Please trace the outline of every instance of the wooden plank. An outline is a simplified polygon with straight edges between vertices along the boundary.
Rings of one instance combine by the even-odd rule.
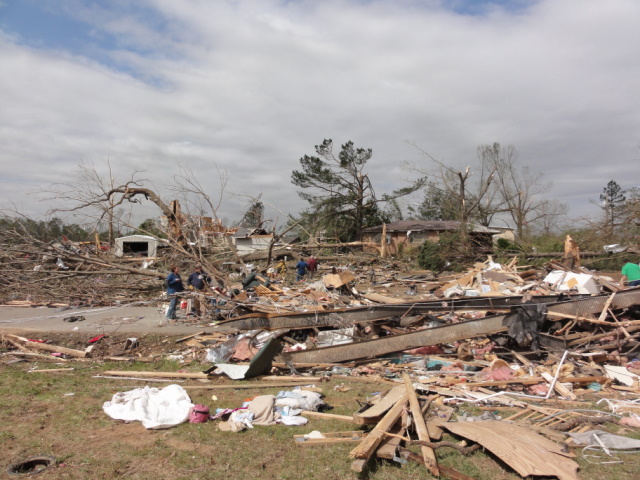
[[[209,379],[208,375],[201,372],[194,372],[192,373],[188,372],[184,373],[172,372],[160,372],[138,371],[107,371],[102,374],[113,376],[121,376],[125,377],[133,375],[146,378],[175,378],[198,379]]]
[[[393,304],[406,303],[405,300],[400,299],[386,296],[380,294],[372,293],[370,294],[361,294],[366,299],[377,303],[386,304]]]
[[[329,420],[338,420],[347,422],[351,423],[355,423],[352,416],[340,415],[326,413],[310,411],[303,410],[300,415]]]
[[[56,368],[54,369],[47,369],[31,370],[27,372],[30,373],[45,373],[62,372],[66,372],[73,371],[76,369],[74,368]]]
[[[419,440],[424,441],[430,441],[430,435],[415,391],[409,375],[405,374],[404,373],[403,378],[407,393],[409,397],[410,410],[412,414]],[[439,476],[438,466],[434,450],[432,448],[425,446],[420,447],[425,464],[431,473],[435,478]]]
[[[11,339],[17,342],[21,342],[23,346],[32,349],[48,351],[55,353],[59,353],[75,357],[82,358],[86,357],[86,352],[48,344],[36,342],[32,342],[25,338],[15,335],[5,334],[6,337]]]
[[[429,434],[431,440],[437,441],[441,440],[444,432],[440,425],[440,422],[432,420],[428,420],[427,423],[427,427]]]
[[[553,383],[554,390],[563,397],[568,400],[577,400],[577,397],[563,385],[559,381],[553,382],[553,376],[547,372],[543,372],[541,375],[549,384]]]
[[[501,386],[513,384],[517,384],[530,385],[544,382],[544,379],[539,377],[521,377],[516,379],[500,381],[489,381],[469,383],[465,384],[465,387],[471,388],[472,387],[478,387],[482,386],[484,387]],[[606,383],[608,377],[600,376],[593,376],[591,377],[562,377],[557,381],[564,383],[592,383],[590,382]]]
[[[230,389],[228,390],[236,389],[240,390],[245,389],[252,389],[275,388],[287,387],[296,386],[305,386],[309,384],[308,382],[304,383],[263,383],[256,382],[249,384],[233,384],[211,385],[187,386],[182,387],[188,389],[200,389],[221,390]]]
[[[390,433],[396,434],[393,436],[389,435],[384,438],[376,452],[376,456],[383,459],[392,460],[396,455],[397,450],[400,445],[402,441],[401,435],[404,429],[401,424],[403,422],[399,421],[391,428]]]
[[[176,343],[180,343],[195,337],[201,335],[206,334],[205,330],[182,338],[176,340]]]
[[[359,431],[349,431],[345,432],[333,432],[321,433],[325,438],[308,438],[304,435],[293,435],[296,446],[305,447],[311,447],[336,444],[341,443],[358,443],[362,441],[362,439],[366,437],[367,432]]]
[[[404,395],[406,390],[404,385],[398,385],[390,390],[380,401],[365,411],[360,413],[353,414],[354,421],[359,424],[376,424],[386,412],[397,403],[398,400]]]
[[[352,464],[352,470],[361,472],[365,464],[371,457],[373,453],[384,437],[386,432],[388,432],[400,417],[408,401],[408,394],[405,393],[402,397],[387,413],[380,422],[376,425],[372,431],[359,445],[350,452],[350,456],[357,459]]]
[[[269,376],[265,376],[255,377],[263,381],[268,381],[279,382],[283,383],[288,382],[297,382],[306,381],[307,384],[315,382],[322,382],[324,377],[320,377],[314,376],[315,377],[293,376],[281,376],[271,375]]]
[[[609,296],[598,319],[600,321],[604,321],[606,318],[608,311],[609,308],[616,294],[615,295],[615,291],[613,294]]]

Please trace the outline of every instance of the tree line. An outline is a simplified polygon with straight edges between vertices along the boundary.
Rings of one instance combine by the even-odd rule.
[[[547,196],[552,184],[540,172],[518,162],[518,152],[514,146],[496,143],[478,146],[475,159],[457,168],[414,145],[423,162],[403,166],[410,178],[404,187],[388,192],[377,192],[368,170],[373,157],[372,148],[357,148],[351,140],[337,148],[330,138],[315,146],[315,155],[304,155],[299,160],[299,167],[291,172],[291,182],[306,205],[300,213],[283,212],[287,224],[279,226],[265,218],[265,205],[260,195],[252,199],[247,210],[236,225],[251,228],[270,228],[276,237],[295,230],[303,239],[322,237],[328,241],[349,242],[361,240],[363,228],[401,220],[458,220],[463,231],[470,225],[513,227],[518,244],[530,246],[569,233],[586,243],[635,242],[640,218],[640,192],[637,187],[625,191],[613,179],[605,186],[596,203],[603,214],[598,218],[581,219],[580,224],[567,225],[567,206]],[[61,202],[63,206],[52,209],[48,220],[38,221],[18,216],[4,215],[0,222],[0,230],[18,226],[46,242],[63,236],[76,241],[93,240],[96,233],[109,244],[121,234],[141,233],[169,239],[183,245],[198,244],[198,224],[192,229],[178,228],[173,203],[167,200],[167,196],[147,187],[148,183],[137,171],[120,181],[107,161],[105,169],[101,171],[94,165],[80,164],[72,182],[48,187],[49,199]],[[218,213],[227,181],[227,173],[218,171],[220,183],[217,193],[211,195],[202,187],[189,167],[180,167],[179,173],[173,176],[172,198],[180,198],[185,218],[208,216],[219,222]],[[147,219],[137,226],[131,223],[133,206],[146,201],[155,204],[165,220],[164,224],[157,219]],[[65,224],[59,217],[69,213],[83,217],[81,224]]]

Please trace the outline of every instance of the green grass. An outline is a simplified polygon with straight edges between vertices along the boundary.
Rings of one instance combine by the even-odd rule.
[[[108,370],[130,370],[133,376],[140,370],[174,371],[182,368],[199,372],[207,366],[198,364],[183,365],[164,361],[155,364],[77,363],[75,372],[45,373],[25,373],[33,364],[25,362],[0,366],[0,470],[4,471],[10,462],[33,455],[52,455],[58,460],[57,466],[38,475],[38,479],[102,479],[125,478],[149,480],[172,479],[350,479],[367,478],[375,480],[430,478],[424,467],[413,463],[403,465],[386,461],[372,461],[363,475],[351,471],[349,453],[353,445],[345,444],[303,449],[293,444],[293,435],[318,430],[326,432],[353,430],[355,426],[341,421],[310,418],[309,424],[301,427],[261,426],[240,433],[220,432],[214,422],[203,424],[183,424],[167,430],[146,430],[140,423],[125,424],[111,419],[102,412],[102,404],[116,393],[146,383],[132,380],[92,378],[96,374]],[[479,450],[465,457],[452,449],[437,450],[439,462],[477,480],[515,479],[520,477],[489,454]],[[382,387],[376,385],[339,379],[353,389],[348,392],[333,391],[337,381],[321,384],[328,404],[336,406],[330,413],[350,415],[359,408],[357,400],[363,400]],[[579,477],[584,480],[626,480],[639,477],[640,455],[623,455],[625,463],[620,465],[594,465],[581,458],[578,448]],[[282,387],[256,390],[188,390],[193,402],[206,404],[212,409],[239,406],[245,399],[264,394],[276,394]],[[640,439],[640,432],[625,429],[624,434]],[[55,368],[54,364],[40,363],[38,368]],[[617,431],[616,425],[605,425],[606,430]],[[169,383],[153,383],[149,385],[161,388]],[[180,385],[203,385],[193,380]],[[476,408],[465,407],[472,414],[480,413]],[[460,441],[447,434],[447,440]]]

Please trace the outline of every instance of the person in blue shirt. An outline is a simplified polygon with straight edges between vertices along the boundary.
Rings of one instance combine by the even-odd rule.
[[[175,265],[171,267],[171,272],[168,276],[166,281],[167,287],[167,294],[171,300],[166,314],[166,318],[172,320],[176,319],[176,311],[177,303],[179,300],[178,293],[183,291],[184,287],[179,272],[179,267]]]
[[[304,261],[304,258],[301,258],[299,262],[297,263],[296,268],[297,272],[296,277],[296,281],[300,281],[303,279],[306,272],[308,268],[308,263]]]

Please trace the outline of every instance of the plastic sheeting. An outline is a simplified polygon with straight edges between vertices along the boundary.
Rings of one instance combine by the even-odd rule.
[[[173,384],[161,389],[148,387],[140,388],[125,392],[115,393],[111,401],[103,403],[103,411],[113,419],[128,421],[141,421],[144,427],[148,429],[159,429],[168,428],[184,422],[188,419],[190,409],[194,406],[185,390],[181,386]]]
[[[601,446],[618,450],[636,449],[640,449],[640,440],[635,439],[612,434],[601,430],[593,430],[581,433],[568,433],[578,445]],[[595,439],[596,435],[600,442]]]

